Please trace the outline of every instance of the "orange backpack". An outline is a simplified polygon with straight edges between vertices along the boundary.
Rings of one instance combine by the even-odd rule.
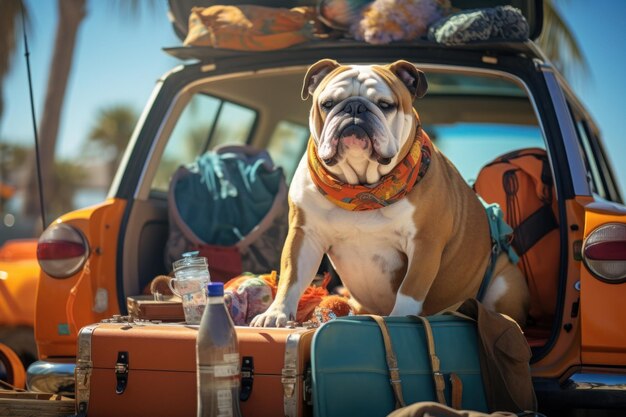
[[[508,153],[499,157],[481,169],[474,185],[474,189],[487,203],[498,203],[501,207],[507,223],[514,229],[512,245],[520,257],[519,266],[525,275],[530,290],[531,300],[530,314],[531,322],[542,327],[551,325],[556,306],[560,263],[560,242],[558,212],[552,175],[546,151],[539,148],[529,148]]]

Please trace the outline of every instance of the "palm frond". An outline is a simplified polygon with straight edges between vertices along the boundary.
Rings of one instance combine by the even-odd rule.
[[[111,12],[129,20],[138,17],[142,13],[146,11],[153,13],[157,8],[157,0],[114,0],[109,3],[109,7]]]
[[[573,78],[577,76],[587,76],[590,71],[590,67],[583,53],[579,43],[570,27],[555,7],[554,2],[550,0],[544,0],[544,24],[542,34],[538,40],[539,45],[546,55],[561,72],[568,78]]]
[[[112,147],[118,155],[124,150],[133,130],[138,117],[137,112],[131,107],[127,105],[119,104],[102,108],[99,110],[97,118],[88,135],[88,140],[93,143],[97,143],[102,147]]]

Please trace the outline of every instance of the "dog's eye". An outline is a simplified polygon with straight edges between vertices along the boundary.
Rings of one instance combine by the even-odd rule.
[[[332,109],[333,105],[333,101],[331,100],[327,100],[322,103],[322,107],[327,110],[328,110]]]
[[[381,100],[378,102],[378,106],[383,110],[387,110],[392,108],[393,106],[393,104],[383,100]]]

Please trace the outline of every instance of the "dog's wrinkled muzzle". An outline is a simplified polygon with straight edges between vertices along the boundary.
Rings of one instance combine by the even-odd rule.
[[[342,138],[353,136],[359,139],[368,139],[371,137],[362,126],[355,124],[350,124],[341,131],[340,136]]]
[[[380,114],[380,110],[371,102],[361,97],[352,97],[340,103],[329,112],[326,123],[321,135],[318,151],[318,156],[326,165],[331,166],[337,164],[338,147],[343,140],[356,141],[363,141],[362,147],[365,151],[369,150],[371,158],[384,165],[389,164],[393,155],[381,155],[377,150],[376,137],[384,137],[384,117]]]

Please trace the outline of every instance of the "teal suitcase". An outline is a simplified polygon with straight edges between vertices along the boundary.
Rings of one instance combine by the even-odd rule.
[[[396,399],[392,387],[381,330],[372,318],[365,316],[354,316],[334,319],[320,327],[313,338],[311,357],[314,417],[386,416],[396,408]],[[436,354],[440,361],[440,370],[443,374],[446,386],[444,391],[447,405],[451,405],[451,391],[450,374],[455,373],[462,382],[461,405],[463,409],[488,412],[487,403],[481,373],[479,354],[479,343],[475,322],[450,315],[428,316],[432,331]],[[437,401],[435,386],[427,341],[423,325],[416,317],[384,317],[396,356],[400,377],[403,397],[406,405],[421,401]]]

